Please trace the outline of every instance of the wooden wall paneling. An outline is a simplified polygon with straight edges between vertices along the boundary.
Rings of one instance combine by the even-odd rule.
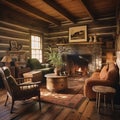
[[[0,49],[4,51],[9,50],[9,44],[0,44]]]
[[[29,42],[29,38],[30,34],[28,33],[28,29],[25,29],[25,28],[21,26],[21,27],[18,25],[13,24],[2,21],[0,21],[2,27],[0,27],[0,47],[1,45],[0,49],[0,53],[1,51],[0,57],[3,57],[6,53],[7,50],[10,50],[10,41],[11,41],[15,40],[18,44],[22,44],[22,50],[27,51],[27,52],[30,51]]]
[[[97,19],[94,22],[88,18],[84,19],[81,18],[81,19],[76,22],[76,24],[70,23],[72,22],[66,21],[61,23],[61,26],[58,27],[58,26],[51,24],[48,30],[48,24],[47,22],[43,22],[34,18],[34,19],[27,15],[23,15],[22,13],[16,11],[12,8],[0,3],[0,11],[3,11],[1,12],[0,23],[2,20],[2,24],[0,30],[0,41],[2,42],[0,50],[3,54],[5,47],[6,49],[9,47],[9,43],[7,43],[11,40],[15,40],[22,43],[23,45],[23,49],[27,51],[28,53],[30,50],[30,36],[33,32],[33,34],[37,34],[46,33],[44,37],[44,44],[43,42],[44,50],[48,45],[52,44],[53,45],[58,42],[62,42],[63,39],[69,39],[69,28],[72,27],[78,26],[87,25],[88,29],[88,39],[90,34],[91,35],[97,34],[97,37],[102,37],[100,38],[104,41],[111,39],[114,40],[113,37],[115,33],[116,29],[116,24],[115,17],[109,17],[105,18]],[[2,55],[1,53],[0,57]]]
[[[17,42],[22,44],[22,50],[26,51],[26,55],[29,56],[30,56],[30,36],[31,34],[35,34],[39,35],[42,34],[42,33],[47,31],[47,24],[40,21],[34,19],[26,15],[20,14],[22,13],[17,12],[12,9],[7,7],[7,9],[5,9],[6,7],[5,5],[1,5],[0,3],[0,10],[5,12],[1,12],[0,23],[1,24],[0,31],[0,58],[2,57],[6,54],[6,50],[9,50],[10,44],[9,46],[10,41],[14,40],[17,41]]]
[[[66,26],[62,25],[61,27],[56,27],[52,28],[54,27],[50,28],[51,33],[50,31],[48,34],[48,35],[52,40],[52,37],[58,36],[58,38],[61,34],[61,36],[65,36],[67,37],[69,33],[69,27],[73,26],[86,25],[88,26],[88,34],[89,32],[90,30],[91,32],[89,33],[93,33],[94,35],[95,31],[97,34],[97,31],[100,35],[100,33],[103,34],[101,33],[106,34],[104,33],[108,34],[106,33],[110,34],[108,33],[113,34],[116,30],[116,26],[115,17],[110,17],[112,18],[101,19],[96,22],[95,23],[91,21],[90,23],[88,19],[88,23],[86,20],[86,24],[83,24],[85,22],[80,22],[81,24],[71,25],[70,26],[68,22],[68,25],[64,25]],[[109,21],[110,19],[110,23]],[[104,22],[104,26],[103,24]]]
[[[8,29],[6,28],[11,29],[18,31],[25,32],[29,33],[29,29],[26,27],[15,24],[9,23],[4,21],[0,21],[1,25],[1,27]]]
[[[102,33],[115,33],[116,31],[116,26],[110,26],[112,27],[108,27],[104,28],[100,27],[93,29],[95,28],[91,29],[88,29],[88,34],[92,34],[93,33],[94,34],[99,33],[97,34]]]
[[[7,21],[6,22],[15,24],[21,26],[23,26],[30,29],[33,29],[44,32],[47,30],[48,23],[44,22],[40,20],[34,19],[31,17],[27,15],[25,15],[17,11],[16,12],[13,8],[3,5],[5,4],[0,4],[0,10],[1,12],[2,10],[1,15],[0,19],[3,21]]]
[[[0,29],[1,30],[0,35],[11,37],[15,36],[13,37],[16,38],[20,38],[24,39],[28,37],[30,35],[28,34],[23,34],[19,32],[20,33],[13,31],[15,30],[9,30],[5,29],[7,30],[3,29],[5,30]]]
[[[9,44],[9,39],[5,39],[1,37],[3,36],[0,36],[0,44]]]
[[[117,0],[117,4],[116,13],[116,18],[117,16],[116,22],[117,26],[116,37],[117,42],[116,43],[116,50],[119,51],[120,51],[120,1],[118,0]]]
[[[96,19],[96,20],[94,23],[92,20],[88,19],[85,19],[81,20],[83,19],[78,19],[77,23],[75,24],[73,24],[69,22],[62,22],[61,26],[60,27],[53,25],[49,26],[49,32],[62,31],[62,29],[65,30],[66,29],[67,31],[68,27],[72,27],[85,25],[89,25],[89,27],[93,27],[91,28],[96,27],[102,26],[100,27],[104,26],[102,27],[107,26],[111,26],[112,24],[112,26],[116,24],[116,18],[114,17],[108,17],[106,18]]]
[[[29,42],[29,40],[27,39],[16,38],[7,36],[0,35],[0,42],[3,43],[8,43],[13,40],[14,42],[14,40],[19,42],[23,41],[25,45],[26,43],[26,46]]]

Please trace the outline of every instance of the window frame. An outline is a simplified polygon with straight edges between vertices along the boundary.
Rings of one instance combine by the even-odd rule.
[[[43,39],[42,35],[35,34],[31,34],[30,44],[31,52],[31,58],[37,58],[40,62],[41,64],[43,61]],[[37,37],[40,39],[40,46],[39,44],[40,48],[33,48],[32,45],[32,35],[34,38]],[[39,58],[35,57],[33,57],[32,51],[34,50],[39,50],[39,56],[38,54]],[[41,55],[40,53],[41,50]],[[35,56],[36,56],[36,55],[35,54]]]

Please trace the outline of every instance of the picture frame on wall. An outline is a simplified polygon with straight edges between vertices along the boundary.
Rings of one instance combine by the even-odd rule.
[[[86,42],[87,40],[87,26],[79,26],[77,27],[73,27],[69,28],[69,42]]]
[[[10,41],[10,49],[13,50],[17,50],[17,41]]]

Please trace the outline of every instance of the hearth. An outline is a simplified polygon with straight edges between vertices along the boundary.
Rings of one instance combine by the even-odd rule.
[[[66,63],[66,70],[70,76],[78,75],[82,75],[83,76],[87,74],[88,70],[88,65],[91,61],[91,57],[92,59],[91,55],[85,54],[86,55],[74,54],[65,54],[67,55],[62,55],[64,63]]]

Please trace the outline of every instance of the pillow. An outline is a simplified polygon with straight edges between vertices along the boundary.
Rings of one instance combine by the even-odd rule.
[[[94,72],[91,76],[92,79],[100,79],[100,75],[99,77],[100,73],[98,72]]]
[[[35,69],[40,69],[41,67],[41,65],[38,59],[34,58],[28,60],[28,65],[26,65],[32,69],[32,70]]]
[[[108,70],[108,66],[107,65],[103,67],[100,73],[100,79],[102,80],[106,80],[107,75],[106,77]]]

